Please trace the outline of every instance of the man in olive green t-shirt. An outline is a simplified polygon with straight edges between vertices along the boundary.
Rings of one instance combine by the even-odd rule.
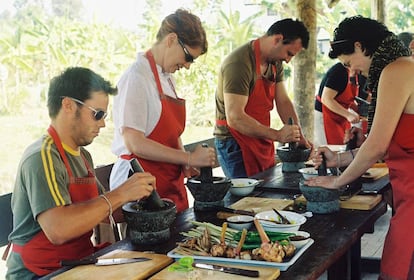
[[[311,147],[310,143],[305,139],[299,125],[299,121],[292,102],[289,98],[283,82],[283,60],[287,63],[299,52],[308,46],[309,34],[302,22],[288,19],[275,22],[269,29],[265,35],[242,46],[231,53],[223,62],[219,73],[216,97],[216,124],[214,132],[218,159],[225,174],[228,178],[247,177],[262,171],[274,165],[274,141],[285,143],[290,142],[298,142],[301,146]],[[281,119],[285,125],[279,130],[270,127],[270,112],[275,107]],[[289,117],[293,119],[295,125],[287,125]]]

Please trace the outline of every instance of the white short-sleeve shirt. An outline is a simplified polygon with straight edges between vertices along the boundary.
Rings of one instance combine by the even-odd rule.
[[[132,128],[142,132],[147,136],[151,134],[159,120],[161,115],[161,103],[158,90],[156,84],[155,79],[148,60],[145,56],[145,52],[138,53],[136,61],[129,67],[121,77],[117,85],[118,89],[118,93],[114,98],[113,110],[114,132],[114,138],[111,150],[117,156],[130,153],[125,146],[122,134],[125,127]],[[174,89],[175,83],[171,73],[163,73],[161,66],[156,65],[162,87],[164,94],[177,99]]]

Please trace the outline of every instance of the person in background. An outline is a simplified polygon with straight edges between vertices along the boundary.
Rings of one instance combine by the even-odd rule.
[[[84,258],[95,251],[91,241],[92,229],[109,215],[112,221],[112,213],[126,202],[148,197],[155,186],[155,178],[148,173],[137,174],[133,176],[116,190],[103,194],[99,188],[94,173],[92,157],[84,147],[91,143],[105,125],[109,96],[117,92],[110,83],[94,72],[86,68],[75,67],[66,69],[63,73],[52,79],[49,88],[47,104],[51,123],[46,134],[26,149],[19,164],[11,202],[13,214],[13,230],[9,236],[13,248],[7,262],[7,269],[6,279],[33,279],[47,274],[60,268],[60,261]]]
[[[327,144],[334,145],[343,145],[345,133],[350,129],[351,125],[359,124],[361,120],[359,113],[358,104],[355,99],[362,91],[364,84],[360,85],[360,80],[365,81],[364,77],[358,73],[350,73],[350,70],[345,67],[339,62],[331,67],[324,76],[321,82],[318,93],[315,99],[314,132],[314,145],[323,145]]]
[[[263,36],[240,47],[227,56],[223,62],[219,71],[218,84],[216,95],[216,123],[214,131],[215,143],[219,162],[226,176],[230,178],[247,177],[262,171],[275,165],[275,158],[274,141],[283,143],[298,142],[301,146],[312,147],[304,136],[299,125],[299,121],[292,102],[289,98],[283,80],[283,62],[288,63],[295,55],[308,46],[309,34],[303,23],[297,20],[284,19],[274,23]],[[280,130],[270,127],[270,113],[275,106],[284,125]],[[289,118],[293,118],[294,125],[287,125]]]
[[[198,17],[185,10],[180,9],[165,18],[162,22],[157,34],[155,44],[145,52],[138,53],[136,61],[124,72],[118,83],[118,94],[114,99],[113,111],[114,127],[114,139],[112,145],[112,151],[118,158],[114,165],[110,177],[110,187],[115,188],[127,179],[131,171],[129,160],[136,158],[144,169],[156,177],[157,185],[157,190],[161,198],[171,199],[176,205],[178,213],[189,207],[184,181],[185,176],[191,176],[192,167],[215,166],[215,152],[213,147],[205,148],[200,145],[191,153],[185,151],[181,139],[181,135],[184,131],[186,117],[185,100],[179,97],[172,74],[182,68],[189,69],[192,63],[200,56],[207,52],[208,45],[205,31]]]
[[[398,33],[398,38],[403,42],[404,46],[405,46],[411,50],[411,54],[414,58],[414,34],[410,32],[403,32],[399,34]]]
[[[360,148],[341,153],[334,153],[326,147],[319,147],[313,157],[316,167],[320,165],[322,161],[321,153],[325,155],[328,167],[348,166],[344,172],[339,177],[335,176],[315,177],[304,182],[309,186],[318,186],[333,189],[339,189],[358,178],[378,160],[384,158],[389,169],[389,176],[393,194],[393,206],[395,212],[390,221],[390,225],[385,241],[381,262],[380,279],[414,279],[414,236],[406,233],[414,230],[412,219],[414,212],[414,134],[412,127],[414,120],[414,62],[408,49],[401,44],[400,40],[381,23],[375,20],[358,16],[344,19],[334,31],[334,38],[329,55],[332,58],[337,58],[345,65],[354,71],[358,71],[367,76],[367,87],[372,93],[372,99],[376,98],[375,113],[370,133]]]

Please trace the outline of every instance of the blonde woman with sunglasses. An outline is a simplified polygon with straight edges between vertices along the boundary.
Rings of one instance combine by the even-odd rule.
[[[196,59],[207,52],[207,40],[205,31],[198,17],[185,10],[180,9],[169,15],[163,20],[156,37],[156,41],[148,50],[138,53],[136,60],[123,74],[118,83],[118,95],[114,98],[113,115],[115,128],[112,152],[119,157],[111,173],[110,186],[114,188],[127,179],[131,171],[129,160],[136,158],[141,164],[144,170],[148,171],[156,177],[157,183],[157,190],[161,197],[170,199],[176,204],[178,213],[189,207],[183,177],[191,175],[192,167],[214,166],[215,162],[215,153],[213,148],[204,148],[200,146],[192,153],[185,152],[180,136],[184,132],[186,115],[185,100],[181,98],[172,74],[183,68],[189,69]]]

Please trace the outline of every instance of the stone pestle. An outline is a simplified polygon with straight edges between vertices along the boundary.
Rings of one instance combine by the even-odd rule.
[[[164,208],[165,204],[163,200],[160,197],[157,191],[154,189],[150,195],[145,201],[146,201],[146,208],[153,210],[161,209]],[[133,158],[130,162],[132,168],[134,172],[144,172],[143,168],[141,166],[136,158]]]
[[[297,147],[297,143],[295,142],[289,142],[289,150],[295,150]],[[294,122],[292,117],[289,117],[288,122],[289,125],[293,125],[294,123]]]
[[[346,147],[345,149],[346,151],[355,149],[356,147],[357,149],[357,132],[353,132],[353,136],[352,139],[351,139],[346,143]]]
[[[327,176],[327,175],[326,158],[324,154],[322,152],[321,156],[322,154],[322,162],[320,166],[318,168],[318,176]]]
[[[201,167],[200,169],[200,173],[199,177],[198,177],[201,183],[213,183],[212,167],[211,166],[207,166],[205,167]],[[204,143],[203,142],[202,147],[208,148],[208,144]]]

